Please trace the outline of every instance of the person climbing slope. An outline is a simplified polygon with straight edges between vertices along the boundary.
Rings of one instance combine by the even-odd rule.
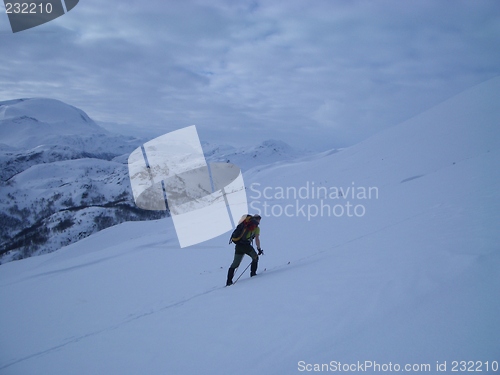
[[[245,254],[252,258],[252,262],[250,268],[250,276],[252,277],[256,275],[258,265],[259,255],[263,254],[260,244],[260,229],[259,225],[261,220],[261,216],[257,214],[255,215],[245,215],[242,219],[233,233],[230,242],[235,243],[235,252],[233,261],[228,270],[226,286],[229,286],[233,284],[233,278],[235,271],[239,266]],[[253,246],[254,239],[257,247],[257,253]]]

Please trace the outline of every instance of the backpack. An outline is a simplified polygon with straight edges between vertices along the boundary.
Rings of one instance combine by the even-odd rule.
[[[230,237],[229,244],[232,242],[236,244],[244,244],[248,242],[248,240],[245,235],[250,231],[253,231],[258,225],[258,221],[254,219],[252,215],[244,215]]]

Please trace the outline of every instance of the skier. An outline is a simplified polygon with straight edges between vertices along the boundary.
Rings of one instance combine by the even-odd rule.
[[[252,221],[257,224],[252,230],[248,230],[244,233],[243,238],[236,243],[235,250],[234,259],[228,271],[226,287],[233,284],[232,280],[236,269],[238,268],[245,254],[251,257],[252,259],[250,275],[252,277],[256,275],[258,264],[259,255],[264,254],[260,246],[260,229],[258,225],[260,224],[261,216],[257,214],[252,216]],[[254,238],[257,247],[258,253],[255,250],[252,245]]]

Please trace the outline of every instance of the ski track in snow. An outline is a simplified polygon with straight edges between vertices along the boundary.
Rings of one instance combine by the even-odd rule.
[[[138,314],[132,315],[127,319],[115,324],[102,329],[91,332],[87,334],[72,338],[60,344],[18,359],[0,366],[0,370],[2,370],[25,361],[51,353],[67,346],[98,335],[115,330],[130,323],[170,309],[183,305],[201,297],[225,288],[225,286],[214,286],[207,290],[156,309]],[[109,258],[104,259],[82,265],[37,275],[29,278],[34,278],[51,274],[64,272],[94,264],[96,264]],[[266,269],[265,273],[275,271],[284,268],[290,264],[290,261],[286,264]],[[247,278],[243,278],[238,281],[239,283]],[[312,256],[309,256],[302,259],[307,259]]]
[[[117,329],[125,325],[135,321],[172,308],[183,305],[195,299],[213,292],[225,288],[218,286],[179,301],[167,305],[160,308],[132,316],[129,318],[106,328],[73,338],[65,342],[42,351],[29,355],[6,364],[0,367],[1,370],[30,359],[48,354],[52,352],[67,346],[81,341],[88,338]]]
[[[0,367],[0,370],[7,368],[27,360],[48,354],[69,345],[77,343],[85,339],[99,335],[119,328],[132,322],[139,320],[175,307],[181,306],[194,300],[201,297],[225,288],[225,286],[214,286],[209,289],[178,301],[150,311],[130,316],[129,318],[103,329],[97,330],[84,335],[72,338],[65,342],[47,349],[10,362]],[[293,261],[293,266],[290,261],[284,264],[272,267],[268,267],[256,277],[263,276],[276,272],[298,267],[307,260],[310,260],[320,255],[342,247],[353,242],[373,235],[412,219],[425,214],[429,209],[408,217],[396,222],[360,236],[351,239],[344,242],[306,256]],[[52,275],[66,272],[96,264],[115,258],[117,256],[111,256],[80,265],[43,273],[29,277],[29,279]],[[250,280],[250,277],[240,279],[234,285],[246,280]]]

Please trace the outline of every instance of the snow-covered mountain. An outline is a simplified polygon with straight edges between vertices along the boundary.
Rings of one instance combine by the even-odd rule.
[[[500,186],[500,109],[497,102],[500,92],[500,77],[469,90],[408,121],[338,153],[326,153],[297,161],[253,169],[244,175],[253,212],[262,211],[261,240],[265,253],[259,261],[259,275],[251,280],[246,273],[233,287],[223,288],[233,253],[225,235],[181,251],[170,218],[156,221],[125,223],[109,228],[50,254],[0,266],[0,300],[3,306],[0,323],[0,374],[233,374],[287,374],[321,372],[398,372],[453,373],[470,364],[483,373],[495,374],[499,372],[500,334],[500,231],[500,203],[497,196]],[[238,273],[249,263],[247,258]]]
[[[208,161],[215,162],[228,162],[239,166],[244,172],[254,167],[276,163],[281,163],[303,157],[309,154],[306,150],[297,150],[286,143],[278,140],[269,139],[254,147],[235,147],[227,145],[216,145],[205,142],[202,145],[204,153]]]
[[[1,263],[53,251],[107,227],[126,221],[162,218],[167,213],[139,210],[133,201],[126,163],[130,152],[148,140],[113,134],[98,125],[82,110],[53,99],[37,98],[5,101],[0,103],[0,248]],[[257,165],[272,163],[295,158],[299,153],[283,142],[267,141],[260,145],[249,149],[205,144],[207,160],[212,161],[231,161],[245,170]]]
[[[69,147],[75,150],[92,155],[120,155],[128,151],[131,146],[127,144],[137,142],[133,137],[125,137],[111,134],[94,122],[86,113],[79,109],[57,100],[44,98],[32,98],[30,99],[20,99],[0,102],[0,143],[8,146],[25,150],[47,145],[56,145],[60,147]]]
[[[130,152],[141,143],[139,139],[112,134],[100,127],[81,110],[53,99],[38,98],[5,101],[0,103],[0,250],[3,262],[52,251],[85,237],[99,230],[124,221],[163,217],[165,213],[146,212],[136,208],[130,193],[127,166],[112,159]]]

